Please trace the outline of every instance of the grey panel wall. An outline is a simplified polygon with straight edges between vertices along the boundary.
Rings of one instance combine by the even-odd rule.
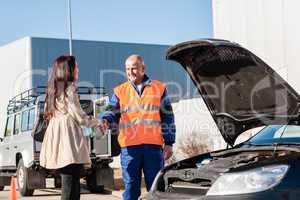
[[[165,53],[168,46],[162,45],[139,44],[108,42],[85,41],[74,40],[73,43],[73,52],[77,59],[79,67],[79,85],[92,86],[105,86],[110,94],[114,86],[126,80],[124,69],[124,63],[126,58],[132,54],[138,54],[144,57],[147,74],[154,79],[163,80],[166,84],[170,95],[182,97],[191,97],[191,94],[194,93],[195,88],[193,84],[187,76],[181,66],[174,62],[165,60]],[[61,54],[68,54],[68,40],[58,39],[32,38],[32,69],[37,72],[33,78],[33,86],[41,85],[45,85],[47,80],[47,72],[50,68],[54,59]]]

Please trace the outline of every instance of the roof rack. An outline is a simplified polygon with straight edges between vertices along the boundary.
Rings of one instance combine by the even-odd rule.
[[[36,103],[36,99],[41,95],[45,94],[46,88],[46,86],[38,86],[38,87],[27,90],[15,96],[11,99],[9,101],[7,108],[7,113],[9,114],[17,111],[22,109],[23,107],[33,105]],[[78,94],[93,94],[106,95],[107,93],[104,87],[78,87]]]

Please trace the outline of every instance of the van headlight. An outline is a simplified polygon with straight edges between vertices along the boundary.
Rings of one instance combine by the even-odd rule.
[[[289,165],[271,165],[262,167],[250,170],[241,172],[229,173],[225,173],[218,178],[213,184],[209,190],[206,195],[208,196],[217,195],[226,195],[241,194],[259,192],[264,191],[273,187],[280,183],[283,178],[289,169]]]

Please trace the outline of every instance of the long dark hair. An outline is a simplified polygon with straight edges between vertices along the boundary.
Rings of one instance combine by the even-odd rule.
[[[55,101],[58,97],[60,95],[58,92],[58,85],[59,83],[63,85],[64,89],[63,91],[65,96],[67,97],[66,88],[71,84],[76,81],[77,77],[77,70],[76,61],[74,56],[64,55],[63,56],[59,56],[54,62],[52,67],[52,71],[49,77],[46,92],[46,100],[45,98],[46,106],[44,116],[48,121],[52,117],[54,112],[57,108],[56,107]]]

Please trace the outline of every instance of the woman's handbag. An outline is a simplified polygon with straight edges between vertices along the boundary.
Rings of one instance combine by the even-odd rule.
[[[48,126],[48,121],[42,116],[41,115],[38,119],[37,123],[36,123],[34,128],[32,132],[32,135],[35,141],[42,142],[44,138],[45,133]]]

